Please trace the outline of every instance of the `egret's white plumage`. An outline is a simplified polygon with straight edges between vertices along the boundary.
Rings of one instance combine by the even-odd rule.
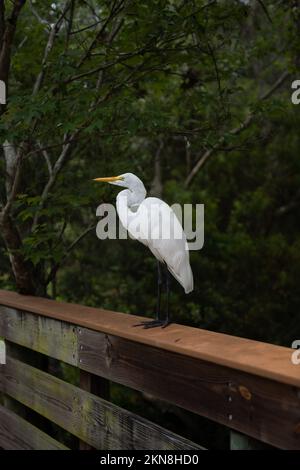
[[[131,173],[126,173],[118,177],[110,178],[99,178],[95,180],[106,181],[112,184],[127,188],[119,193],[117,197],[117,211],[122,224],[132,237],[138,240],[148,247],[156,258],[161,262],[166,264],[168,269],[175,278],[182,286],[187,294],[193,290],[193,276],[189,260],[189,252],[185,234],[180,223],[171,207],[160,199],[152,197],[146,198],[146,190],[141,180],[135,175]]]

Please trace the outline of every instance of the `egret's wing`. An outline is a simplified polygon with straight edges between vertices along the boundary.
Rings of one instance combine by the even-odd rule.
[[[189,252],[185,234],[180,223],[171,207],[163,201],[157,198],[146,198],[142,203],[132,219],[133,223],[129,225],[129,232],[137,239],[147,246],[158,260],[167,264],[169,270],[172,274],[184,288],[186,292],[190,292],[193,288],[193,278],[189,260]]]

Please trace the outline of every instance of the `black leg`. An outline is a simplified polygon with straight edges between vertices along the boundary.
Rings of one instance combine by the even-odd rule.
[[[144,321],[133,326],[143,326],[143,328],[147,329],[160,326],[164,329],[170,323],[169,306],[170,282],[170,274],[165,264],[163,265],[158,261],[158,267],[157,290],[157,303],[156,316],[155,320],[148,321]],[[161,290],[163,282],[163,274],[162,276],[163,270],[165,273],[165,281],[167,297],[166,314],[165,319],[161,319]]]
[[[163,328],[167,326],[171,321],[169,309],[170,290],[171,280],[170,272],[169,271],[166,266],[166,287],[167,297],[166,312],[165,325],[164,323]]]
[[[161,264],[158,260],[157,262],[157,299],[156,316],[156,320],[159,320],[160,318],[161,300],[161,289],[163,281],[162,276]]]

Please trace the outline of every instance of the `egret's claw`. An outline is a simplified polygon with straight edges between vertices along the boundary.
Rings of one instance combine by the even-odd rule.
[[[143,321],[139,323],[134,325],[134,327],[138,326],[142,326],[145,330],[146,329],[157,327],[161,327],[164,328],[168,326],[171,323],[167,320],[152,320],[150,321]]]

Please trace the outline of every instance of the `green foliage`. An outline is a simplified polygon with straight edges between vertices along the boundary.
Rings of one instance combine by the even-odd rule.
[[[131,171],[139,175],[150,189],[154,176],[154,161],[159,145],[163,144],[160,159],[163,198],[170,203],[205,203],[205,245],[201,251],[190,253],[196,289],[188,298],[174,280],[171,309],[176,321],[248,337],[286,344],[300,335],[298,280],[300,271],[298,210],[300,177],[299,148],[299,112],[290,102],[289,82],[266,100],[259,99],[285,70],[294,70],[298,48],[293,15],[287,5],[273,1],[267,2],[272,24],[256,1],[246,5],[239,1],[229,0],[220,2],[163,0],[120,2],[93,1],[76,3],[72,24],[72,34],[68,34],[70,19],[68,11],[43,67],[42,63],[49,34],[49,25],[40,22],[28,4],[20,17],[13,50],[8,106],[0,121],[0,135],[22,150],[24,155],[18,193],[10,211],[22,238],[21,254],[30,262],[46,293],[61,299],[128,312],[151,315],[155,308],[155,261],[146,248],[132,241],[99,241],[92,230],[69,250],[75,240],[96,221],[95,211],[100,202],[113,202],[117,193],[114,188],[95,185],[91,180],[96,177]],[[33,2],[41,18],[53,24],[59,18],[65,1]],[[184,187],[184,180],[203,153],[222,138],[222,144],[201,169],[188,187]],[[3,244],[0,254],[0,281],[3,288],[13,288],[13,278],[6,249]],[[42,195],[64,147],[71,140],[71,147],[44,199]],[[253,124],[239,134],[232,132],[250,113],[254,113]],[[0,161],[0,197],[5,200],[5,167],[3,157]],[[33,94],[34,83],[42,70],[43,76],[39,89]],[[112,15],[113,4],[122,6],[119,14]]]

